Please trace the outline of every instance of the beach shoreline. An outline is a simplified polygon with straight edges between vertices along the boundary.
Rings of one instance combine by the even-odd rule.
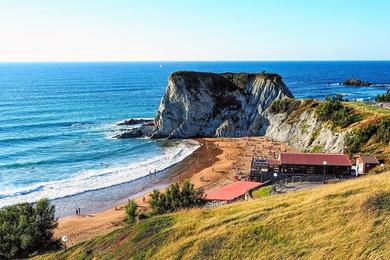
[[[67,236],[69,240],[67,244],[72,245],[92,238],[98,235],[105,234],[121,226],[123,222],[124,214],[123,205],[130,199],[134,199],[140,207],[147,207],[148,194],[155,189],[164,189],[174,182],[182,183],[185,179],[189,179],[197,188],[201,188],[206,192],[215,188],[223,186],[233,181],[233,175],[244,175],[249,172],[252,155],[274,157],[279,151],[290,151],[295,150],[288,146],[272,141],[264,137],[251,137],[249,138],[204,138],[194,139],[201,145],[193,153],[161,174],[161,178],[151,183],[145,183],[144,189],[128,195],[119,200],[111,201],[111,206],[91,212],[81,210],[81,216],[71,215],[59,218],[59,225],[55,232],[55,237]]]

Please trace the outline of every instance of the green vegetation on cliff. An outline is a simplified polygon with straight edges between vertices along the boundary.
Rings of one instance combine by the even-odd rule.
[[[286,113],[284,112],[290,113],[299,108],[300,104],[300,101],[296,99],[286,98],[284,99],[282,99],[273,101],[269,109],[270,113],[276,114],[279,113]]]
[[[386,173],[323,186],[318,188],[281,195],[270,196],[251,201],[236,203],[213,209],[191,209],[154,217],[139,222],[131,227],[125,226],[111,233],[80,244],[63,251],[40,257],[46,259],[244,259],[369,259],[390,259],[390,207],[389,184],[390,173]]]
[[[353,110],[353,113],[357,114],[363,119],[349,128],[350,132],[346,135],[345,145],[347,152],[351,154],[360,153],[372,153],[383,157],[388,158],[390,154],[390,110],[377,107],[372,104],[360,102],[346,102],[344,105]]]
[[[365,125],[360,128],[353,129],[352,131],[347,134],[345,142],[346,147],[349,153],[352,154],[360,152],[365,144],[370,140],[371,140],[377,144],[382,144],[385,146],[390,143],[390,117],[385,117],[380,120],[376,120],[372,121]]]
[[[389,139],[390,131],[389,123],[390,119],[390,110],[378,107],[373,104],[361,102],[344,102],[340,96],[335,97],[327,97],[324,101],[320,101],[311,99],[285,99],[274,101],[271,105],[269,111],[272,114],[284,113],[286,117],[283,121],[290,125],[299,124],[302,135],[310,136],[309,141],[303,145],[303,141],[299,149],[314,152],[322,152],[327,150],[323,143],[319,144],[321,129],[326,128],[330,129],[335,135],[342,134],[346,135],[345,141],[342,145],[348,153],[352,155],[358,153],[371,153],[379,156],[383,158],[388,158],[390,151]],[[310,117],[301,117],[304,113],[317,117],[310,121]]]
[[[344,128],[347,127],[353,123],[359,121],[361,118],[357,115],[352,113],[352,110],[342,104],[343,99],[339,96],[334,97],[328,97],[318,106],[316,111],[318,115],[318,118],[322,121],[330,121],[334,127],[340,127]]]

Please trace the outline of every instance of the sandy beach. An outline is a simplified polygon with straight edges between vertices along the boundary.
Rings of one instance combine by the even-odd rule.
[[[135,199],[138,205],[143,207],[147,207],[148,193],[154,189],[162,189],[171,183],[176,182],[181,182],[188,178],[197,188],[203,188],[205,192],[224,185],[233,181],[233,176],[236,175],[244,177],[249,172],[252,156],[266,156],[270,158],[276,157],[280,151],[294,151],[294,149],[286,145],[275,142],[263,137],[252,137],[248,138],[201,138],[196,140],[202,145],[194,153],[170,169],[164,178],[137,193],[129,194],[129,199]],[[121,226],[124,217],[123,202],[111,208],[94,214],[82,214],[79,216],[70,216],[59,219],[59,225],[55,233],[55,237],[61,237],[66,235],[68,239],[67,245],[69,246],[109,232]]]

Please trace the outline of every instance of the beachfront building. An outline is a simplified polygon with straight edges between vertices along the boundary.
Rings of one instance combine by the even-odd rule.
[[[262,186],[263,184],[258,182],[246,181],[236,181],[220,188],[212,190],[206,194],[205,200],[208,201],[208,206],[210,207],[217,206],[230,203],[239,200],[245,200],[251,198],[251,192],[256,189]]]
[[[377,159],[374,155],[358,155],[356,158],[356,170],[357,174],[365,174],[369,172],[372,168],[378,165],[379,165],[379,161]]]
[[[304,174],[331,175],[336,177],[343,175],[350,175],[352,165],[348,155],[344,154],[312,153],[280,153],[280,172],[290,174]]]
[[[322,176],[328,178],[335,178],[347,176],[350,176],[352,164],[349,158],[346,154],[316,153],[302,153],[282,152],[277,160],[273,159],[269,159],[266,164],[259,167],[252,167],[249,177],[250,180],[262,181],[273,180],[294,176]]]

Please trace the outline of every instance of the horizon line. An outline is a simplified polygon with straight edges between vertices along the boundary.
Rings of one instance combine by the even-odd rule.
[[[169,62],[167,63],[174,62],[389,62],[390,59],[317,59],[319,60],[313,59],[306,59],[298,60],[290,59],[282,60],[284,59],[272,60],[224,60],[219,60],[57,60],[59,61],[51,60],[18,60],[0,61],[0,63],[96,63],[103,63],[107,62],[116,63],[139,63]]]

